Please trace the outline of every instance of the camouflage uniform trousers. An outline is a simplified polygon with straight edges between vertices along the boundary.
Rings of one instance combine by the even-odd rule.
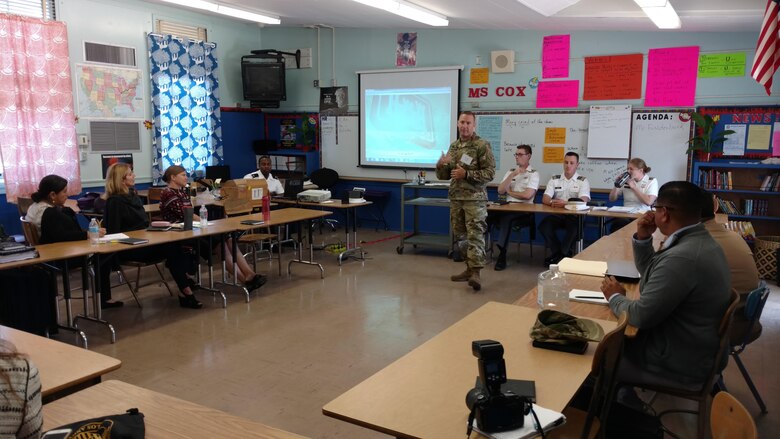
[[[462,243],[468,249],[464,252],[462,247],[461,252],[464,256],[465,261],[468,267],[472,269],[480,269],[484,267],[486,263],[485,242],[485,235],[487,228],[486,217],[487,219],[487,201],[483,200],[450,200],[450,216],[452,231],[456,244]]]

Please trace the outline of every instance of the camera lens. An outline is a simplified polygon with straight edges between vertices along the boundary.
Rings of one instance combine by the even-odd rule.
[[[468,392],[466,396],[466,404],[469,410],[473,410],[475,406],[480,403],[486,399],[486,395],[483,393],[482,389],[474,387]]]

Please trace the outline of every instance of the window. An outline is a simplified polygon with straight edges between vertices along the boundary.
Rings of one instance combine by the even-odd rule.
[[[56,19],[55,8],[55,0],[0,0],[0,12],[43,18],[52,20]]]
[[[156,20],[156,32],[165,35],[172,35],[181,38],[187,38],[194,41],[208,41],[207,36],[207,31],[205,28],[196,26],[170,22],[165,20]]]

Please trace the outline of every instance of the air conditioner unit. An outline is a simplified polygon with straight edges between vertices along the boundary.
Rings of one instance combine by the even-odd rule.
[[[492,73],[514,73],[514,57],[515,53],[514,50],[499,50],[497,51],[491,51],[491,61]]]

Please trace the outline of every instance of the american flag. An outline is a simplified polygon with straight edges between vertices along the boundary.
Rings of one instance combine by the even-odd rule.
[[[780,0],[768,0],[758,41],[755,55],[751,72],[752,77],[759,83],[764,86],[768,95],[771,95],[771,88],[774,74],[780,67],[780,18],[779,14],[780,8]]]

